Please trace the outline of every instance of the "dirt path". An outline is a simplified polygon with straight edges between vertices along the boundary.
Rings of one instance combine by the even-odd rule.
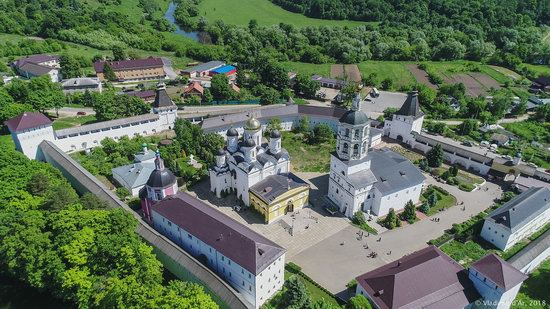
[[[431,83],[429,80],[427,73],[423,70],[419,69],[416,64],[406,64],[406,66],[411,73],[413,75],[417,82],[425,85],[435,90],[439,89],[438,88],[437,85]]]

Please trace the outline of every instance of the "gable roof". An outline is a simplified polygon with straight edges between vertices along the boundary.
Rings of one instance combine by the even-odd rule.
[[[51,125],[52,121],[48,117],[41,113],[35,112],[25,112],[21,114],[4,122],[4,124],[8,127],[11,132],[16,132],[38,127],[43,126]]]
[[[147,57],[149,58],[141,59],[124,60],[114,61],[109,61],[108,64],[114,71],[142,69],[163,67],[164,63],[161,58]],[[106,62],[104,61],[98,61],[93,64],[95,69],[96,73],[102,73]]]
[[[159,214],[202,241],[250,272],[256,275],[260,273],[287,251],[273,242],[196,198],[183,191],[175,195],[167,198],[153,205],[153,211]]]
[[[424,114],[420,109],[420,104],[418,98],[418,91],[411,91],[413,92],[409,92],[407,98],[404,103],[401,107],[399,111],[396,113],[397,115],[412,116],[416,118],[423,116]]]
[[[541,76],[534,80],[534,82],[542,86],[550,86],[550,77],[545,76]]]
[[[36,55],[32,55],[22,58],[19,59],[14,63],[16,67],[20,67],[27,63],[35,63],[35,64],[52,61],[53,60],[60,60],[59,56],[55,56],[44,54],[40,54]]]
[[[118,167],[112,169],[112,174],[118,176],[123,183],[120,184],[125,187],[131,189],[137,188],[145,185],[151,174],[155,169],[155,164],[152,162],[148,162],[144,163],[138,162],[140,163],[135,163]]]
[[[185,88],[184,93],[186,93],[186,94],[191,92],[194,90],[202,94],[204,93],[204,88],[200,83],[200,82],[195,81],[190,84]]]
[[[29,62],[28,62],[18,67],[19,72],[20,71],[27,72],[35,76],[39,76],[47,74],[51,71],[54,70],[58,70],[57,68],[46,66],[41,65]]]
[[[468,275],[465,269],[435,246],[430,246],[403,257],[397,261],[389,263],[356,278],[358,282],[368,294],[370,299],[380,308],[384,309],[389,308],[462,308],[480,297],[471,283],[468,279]]]
[[[471,267],[489,279],[499,287],[507,291],[527,279],[528,276],[521,272],[505,261],[493,253],[491,253],[472,264]]]
[[[63,88],[81,87],[90,86],[94,86],[98,87],[101,83],[98,77],[84,77],[82,78],[74,78],[63,80],[61,83]]]
[[[550,207],[550,189],[543,187],[533,187],[516,196],[502,206],[491,212],[485,220],[490,220],[496,224],[500,224],[504,228],[514,232],[518,230]]]
[[[285,174],[272,175],[265,178],[265,179],[250,187],[250,191],[252,192],[261,199],[268,204],[269,204],[283,194],[291,190],[301,187],[310,187],[307,183],[297,176],[291,173],[283,173]]]
[[[201,72],[211,70],[222,66],[226,64],[225,63],[221,61],[211,61],[204,63],[182,70],[182,72],[186,73],[197,72]]]
[[[158,89],[156,95],[153,105],[154,108],[163,108],[174,107],[175,105],[167,93],[165,89]]]

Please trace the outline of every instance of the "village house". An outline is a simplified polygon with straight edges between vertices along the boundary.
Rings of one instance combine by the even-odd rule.
[[[200,82],[196,81],[192,82],[184,89],[184,97],[194,96],[198,96],[202,98],[204,94],[204,88],[201,84]]]
[[[204,63],[185,69],[181,71],[182,76],[187,76],[191,78],[195,78],[211,76],[210,72],[221,67],[225,66],[225,63],[221,61],[211,61],[209,62]]]
[[[92,92],[102,92],[102,84],[98,77],[85,77],[81,78],[74,78],[63,80],[61,84],[64,94],[78,93],[82,93],[87,91]]]
[[[541,76],[534,80],[533,80],[532,84],[530,87],[529,91],[535,93],[546,92],[550,92],[550,77],[548,76]]]
[[[123,93],[130,96],[134,96],[138,97],[142,99],[146,102],[148,103],[152,103],[155,101],[156,95],[156,91],[154,90],[142,90],[138,91],[134,91]]]
[[[28,79],[45,75],[49,75],[53,83],[54,82],[59,82],[62,78],[60,71],[60,60],[59,56],[55,56],[43,54],[38,55],[34,55],[21,58],[16,61],[12,63],[12,67],[16,70],[19,75],[23,77]]]
[[[121,60],[117,61],[99,61],[94,63],[94,68],[98,78],[102,81],[106,80],[104,69],[107,64],[112,69],[116,77],[119,82],[154,80],[164,79],[166,76],[164,69],[164,61],[160,58],[149,57],[144,59]]]

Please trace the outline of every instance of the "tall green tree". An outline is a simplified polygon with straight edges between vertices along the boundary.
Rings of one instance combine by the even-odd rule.
[[[115,73],[107,61],[106,63],[105,61],[103,70],[104,78],[107,80],[113,82],[113,81],[117,81],[118,79]]]
[[[362,295],[356,295],[349,300],[345,307],[345,309],[372,309],[372,307],[370,303],[367,298],[366,298]]]
[[[284,285],[286,290],[283,297],[285,305],[292,308],[303,309],[309,308],[311,304],[311,299],[303,282],[295,275],[294,275],[285,281]]]
[[[64,79],[75,78],[81,76],[82,76],[82,70],[81,66],[80,61],[73,56],[71,55],[65,54],[63,55],[62,55],[60,59],[61,73]]]
[[[437,144],[434,146],[428,151],[426,156],[428,161],[428,165],[431,167],[440,167],[443,162],[443,150],[441,144]]]

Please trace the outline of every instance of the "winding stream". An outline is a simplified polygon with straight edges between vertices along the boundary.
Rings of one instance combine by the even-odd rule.
[[[172,2],[171,2],[166,12],[165,11],[164,17],[168,22],[176,27],[175,33],[184,36],[200,43],[206,43],[206,37],[209,35],[204,32],[195,31],[188,29],[183,28],[178,25],[175,20],[174,14],[177,6]]]

